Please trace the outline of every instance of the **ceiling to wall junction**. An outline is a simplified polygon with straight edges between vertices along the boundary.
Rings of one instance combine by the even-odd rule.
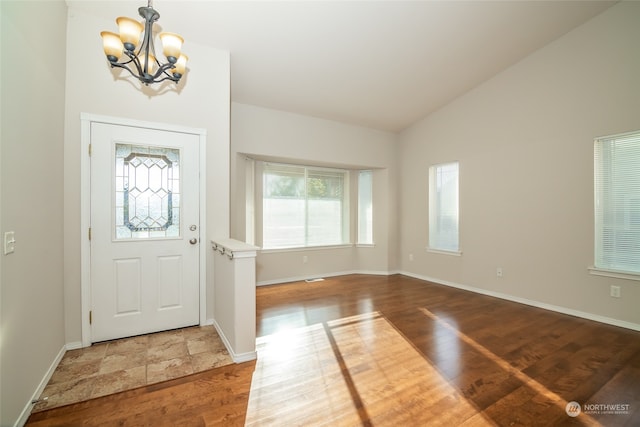
[[[232,101],[287,111],[395,132],[407,127],[613,5],[615,1],[308,1],[289,2],[269,1],[156,1],[152,3],[161,16],[158,22],[163,29],[181,34],[186,39],[184,50],[189,52],[189,43],[198,43],[229,51],[231,56]],[[67,0],[68,5],[99,16],[114,24],[103,29],[117,30],[114,20],[117,16],[137,17],[137,7],[146,6],[146,1],[115,1]],[[193,67],[189,73],[212,72]],[[94,35],[99,42],[99,28]]]

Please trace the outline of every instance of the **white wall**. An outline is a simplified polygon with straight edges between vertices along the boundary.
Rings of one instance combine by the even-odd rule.
[[[175,92],[171,83],[161,95],[154,94],[146,87],[142,92],[131,79],[115,80],[112,72],[102,51],[99,31],[115,27],[112,20],[104,20],[70,6],[68,14],[67,71],[65,118],[65,200],[65,277],[66,339],[68,343],[81,342],[80,241],[87,236],[80,229],[80,156],[85,154],[80,150],[80,113],[88,113],[207,129],[207,213],[206,224],[208,236],[203,236],[202,244],[207,244],[212,236],[229,236],[229,171],[230,53],[187,41],[183,49],[189,53],[188,71]],[[213,319],[213,252],[207,250],[207,319]]]
[[[555,306],[625,323],[640,325],[640,282],[591,276],[586,268],[593,264],[593,141],[595,137],[640,129],[640,2],[625,2],[615,6],[542,49],[403,132],[401,136],[401,269],[410,274]],[[460,161],[460,240],[463,253],[460,257],[427,253],[427,179],[429,165],[452,160]],[[619,299],[608,297],[611,284],[620,285],[623,297]],[[503,267],[504,278],[496,278],[496,267]]]
[[[374,234],[375,248],[348,248],[259,253],[257,259],[257,281],[261,283],[320,276],[335,273],[355,271],[364,271],[385,273],[395,268],[395,254],[397,242],[396,224],[393,220],[397,204],[396,197],[397,168],[396,163],[396,134],[248,105],[232,103],[231,172],[232,176],[231,207],[231,221],[232,237],[245,241],[245,157],[268,159],[294,163],[352,168],[374,169]],[[351,206],[355,209],[356,190],[352,185]],[[355,239],[355,221],[350,230]],[[307,256],[308,263],[301,262],[303,255]]]
[[[0,149],[2,153],[0,170],[1,232],[15,231],[16,245],[14,254],[1,255],[0,302],[0,425],[9,426],[17,422],[26,409],[52,364],[61,353],[65,344],[63,286],[63,155],[66,5],[63,1],[22,2],[2,1],[0,5],[1,27],[1,100]]]

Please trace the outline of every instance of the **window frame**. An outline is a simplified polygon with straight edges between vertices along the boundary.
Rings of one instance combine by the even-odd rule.
[[[351,219],[350,206],[350,170],[330,167],[309,165],[265,161],[262,166],[260,175],[261,177],[261,193],[259,203],[261,207],[259,221],[261,222],[260,233],[261,244],[264,252],[269,252],[305,250],[324,248],[352,246],[350,228]],[[305,197],[298,200],[304,200],[305,217],[304,222],[304,245],[271,246],[265,246],[265,209],[264,204],[266,199],[264,191],[265,181],[265,175],[270,167],[278,167],[304,170],[305,190]],[[321,173],[323,172],[334,173],[342,175],[341,222],[341,242],[321,244],[309,244],[309,213],[308,209],[310,197],[307,190],[308,178],[315,173]]]
[[[631,236],[632,244],[637,241],[633,237],[634,231],[638,233],[629,218],[636,216],[640,217],[640,211],[633,208],[634,204],[628,203],[632,199],[636,200],[640,199],[640,179],[635,183],[629,184],[628,179],[620,176],[626,169],[615,161],[615,147],[604,147],[604,144],[627,143],[639,145],[630,147],[633,153],[637,151],[637,155],[629,156],[621,156],[627,159],[633,159],[634,163],[629,169],[635,170],[635,162],[640,168],[640,131],[626,133],[594,138],[594,242],[593,265],[588,268],[590,274],[609,277],[640,281],[640,270],[627,270],[622,264],[630,262],[618,254],[622,251],[608,249],[607,246],[616,245],[618,239],[615,235],[611,243],[611,233],[627,231]],[[606,263],[605,258],[609,258],[613,260]],[[621,198],[628,202],[621,204]],[[624,209],[618,208],[622,204]],[[624,218],[621,222],[620,217]]]
[[[458,256],[462,255],[460,240],[460,161],[450,161],[431,165],[428,172],[428,221],[427,252]],[[443,168],[456,165],[455,190],[455,248],[437,244],[442,241],[436,241],[437,237],[442,237],[441,233],[436,233],[442,221],[441,208],[442,203],[439,203],[438,190],[438,175]]]

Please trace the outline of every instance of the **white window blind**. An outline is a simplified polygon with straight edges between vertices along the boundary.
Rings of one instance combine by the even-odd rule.
[[[263,175],[263,248],[268,249],[336,245],[348,243],[348,216],[347,190],[348,173],[342,170],[278,164],[265,164]]]
[[[373,221],[372,190],[372,171],[368,170],[359,171],[358,182],[358,244],[373,244]]]
[[[452,163],[442,164],[431,166],[429,170],[429,249],[455,252],[459,252],[459,213],[458,209],[459,203],[459,165],[457,161]]]
[[[640,132],[626,134],[606,137],[595,140],[594,148],[595,206],[595,268],[640,274]]]

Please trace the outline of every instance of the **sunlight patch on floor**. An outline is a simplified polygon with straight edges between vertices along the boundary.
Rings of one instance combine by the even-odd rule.
[[[382,426],[413,425],[417,422],[456,425],[469,422],[474,425],[490,425],[466,399],[378,312],[373,312],[260,337],[257,342],[258,359],[252,383],[246,421],[247,426],[281,425],[323,425],[342,426],[371,425]]]
[[[439,317],[435,314],[425,308],[418,309],[427,317],[435,322],[439,327],[443,327],[455,333],[459,339],[470,346],[484,357],[490,360],[502,369],[522,382],[524,387],[531,388],[539,395],[559,408],[565,411],[568,401],[563,398],[546,387],[542,384],[528,376],[520,370],[512,366],[500,357],[465,334],[452,325],[445,319]],[[587,414],[582,414],[581,422],[591,425],[601,425]],[[505,406],[505,401],[499,401],[495,404]],[[517,393],[513,395],[512,400],[518,401]]]

